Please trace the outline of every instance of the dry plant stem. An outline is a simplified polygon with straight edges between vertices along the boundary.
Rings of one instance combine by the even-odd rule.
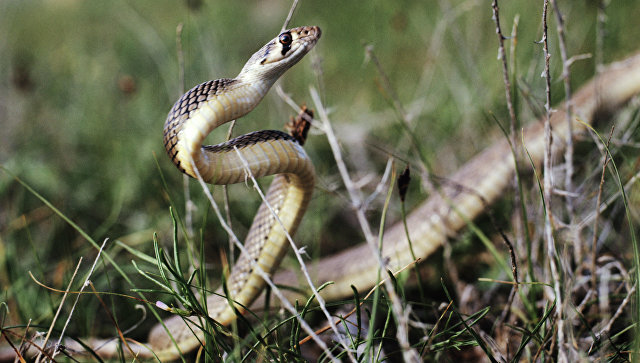
[[[306,121],[310,123],[313,128],[319,129],[323,134],[324,132],[318,124],[312,117],[305,113],[299,113],[306,105],[304,104],[298,105],[282,88],[279,83],[274,84],[274,88],[278,96],[287,104]]]
[[[568,362],[566,350],[564,331],[564,320],[563,311],[564,309],[562,291],[562,282],[556,261],[559,261],[556,251],[556,247],[553,232],[553,217],[552,213],[551,198],[553,189],[551,143],[552,145],[551,125],[550,121],[552,112],[551,105],[551,83],[549,67],[550,55],[548,49],[548,28],[547,17],[549,0],[544,0],[542,20],[543,26],[543,37],[542,41],[543,45],[545,89],[546,99],[545,106],[546,114],[544,126],[545,141],[543,167],[543,191],[545,211],[544,230],[544,239],[546,240],[547,252],[553,283],[553,287],[556,303],[557,338],[556,343],[558,347],[558,362],[563,363]]]
[[[229,188],[225,185],[222,186],[223,201],[223,205],[225,214],[226,222],[232,229],[232,224],[230,207],[228,189]],[[227,259],[229,268],[230,271],[232,269],[235,263],[235,245],[233,239],[229,237],[228,245],[229,243],[229,255]]]
[[[576,307],[576,311],[582,314],[584,310],[587,305],[587,303],[590,307],[592,302],[592,298],[595,294],[595,289],[589,289],[585,295],[582,299],[582,300]]]
[[[334,362],[338,362],[322,339],[317,335],[286,298],[284,294],[280,290],[273,282],[269,275],[256,263],[254,268],[257,274],[259,274],[270,287],[272,292],[277,296],[283,305],[298,321],[303,330],[314,340],[327,356],[330,359]],[[206,195],[222,227],[233,241],[237,248],[243,253],[247,254],[249,253],[239,240],[231,228],[226,223],[217,204],[214,199],[193,160],[191,159],[192,168],[196,174],[197,179]]]
[[[394,166],[394,161],[393,157],[390,157],[387,162],[383,175],[376,187],[374,191],[366,199],[363,204],[363,209],[368,210],[371,203],[381,194],[388,182],[389,178],[392,173]]]
[[[500,22],[498,0],[493,0],[492,5],[493,19],[496,25],[496,33],[498,37],[498,57],[502,64],[503,80],[505,87],[505,96],[510,119],[510,130],[509,135],[515,158],[514,163],[515,172],[512,180],[514,191],[514,207],[519,210],[521,203],[521,194],[519,190],[518,173],[518,166],[519,152],[520,148],[518,143],[517,130],[518,123],[513,105],[511,85],[509,78],[509,70],[505,52],[504,42],[505,38],[502,32]],[[510,292],[508,300],[498,320],[497,326],[501,325],[507,318],[518,287],[518,278],[515,254],[511,243],[507,242],[510,253],[512,268],[515,284]],[[525,240],[524,235],[525,233],[523,215],[517,212],[516,225],[517,223],[517,239],[521,242]],[[515,39],[516,35],[518,20],[517,15],[514,21],[511,38]],[[511,61],[515,63],[515,40],[511,43]]]
[[[82,286],[77,294],[68,317],[58,339],[56,346],[60,346],[63,341],[64,334],[74,312],[80,297],[82,294],[85,288],[90,282],[89,278],[91,277],[100,258],[103,250],[109,238],[106,238],[103,242],[93,263]],[[53,359],[57,355],[58,351],[57,348],[53,353]],[[80,263],[79,261],[78,266],[79,268]]]
[[[604,57],[604,43],[605,31],[606,15],[606,11],[607,3],[611,0],[601,0],[597,2],[598,10],[597,8],[596,31],[596,36],[595,59],[596,73],[600,72],[603,65]]]
[[[566,148],[564,156],[565,160],[565,177],[564,188],[567,193],[565,199],[565,203],[569,219],[572,226],[575,219],[572,194],[574,190],[572,181],[573,173],[573,138],[569,135],[573,135],[573,129],[572,92],[570,78],[570,71],[571,61],[568,56],[565,34],[565,25],[563,16],[558,5],[557,0],[551,0],[556,17],[558,42],[562,63],[562,76],[565,94],[565,103],[566,121],[569,128],[569,133],[566,139]],[[577,239],[577,232],[574,236],[576,243],[574,249],[578,253],[576,261],[582,261],[582,252],[583,246]]]
[[[510,118],[510,131],[512,144],[516,147],[517,137],[516,129],[517,125],[517,120],[514,109],[512,99],[511,86],[509,78],[508,67],[507,60],[505,54],[504,42],[505,38],[502,32],[500,24],[498,0],[493,0],[492,4],[493,18],[496,24],[496,33],[498,36],[499,43],[498,54],[498,58],[502,64],[503,80],[505,87],[505,95],[507,103],[507,106]]]
[[[234,145],[234,150],[236,151],[239,158],[242,161],[245,172],[251,180],[254,188],[259,194],[262,201],[267,207],[281,227],[285,232],[286,237],[294,252],[307,283],[318,302],[318,304],[325,316],[340,343],[347,353],[352,362],[357,361],[347,343],[342,337],[337,327],[334,323],[331,315],[326,308],[326,303],[324,299],[319,293],[312,280],[307,269],[299,249],[277,214],[266,198],[250,169],[249,164],[236,147]]]
[[[294,0],[288,14],[286,19],[285,20],[281,29],[281,32],[288,28],[288,25],[298,4],[298,0]]]
[[[275,90],[279,97],[288,104],[291,108],[297,112],[302,108],[282,89],[282,88],[279,83],[276,83],[274,87]]]
[[[187,236],[191,239],[194,235],[193,224],[193,216],[194,204],[192,200],[190,195],[189,178],[187,175],[183,175],[183,192],[185,200],[185,224]]]
[[[378,267],[384,271],[388,269],[385,264],[377,245],[376,239],[366,218],[362,205],[362,200],[359,191],[355,188],[342,157],[339,145],[332,128],[325,109],[315,88],[311,88],[310,92],[319,115],[330,146],[340,173],[350,198],[354,210],[361,228],[365,236],[366,244],[369,246],[370,252],[376,261]],[[403,353],[404,360],[408,362],[416,362],[420,360],[418,353],[410,346],[408,336],[408,318],[409,308],[404,309],[401,302],[395,291],[393,284],[389,280],[385,280],[385,287],[392,304],[392,309],[397,325],[397,329],[396,336]]]
[[[629,303],[631,299],[635,295],[638,282],[636,281],[632,287],[628,292],[624,299],[612,317],[608,322],[606,326],[601,329],[597,334],[597,337],[601,337],[604,334],[608,334],[610,331],[614,323],[620,316],[625,310],[625,308]]]
[[[232,224],[230,206],[228,190],[228,186],[223,184],[222,188],[223,198],[223,204],[225,212],[226,220],[228,226],[232,229],[233,225]],[[229,266],[229,270],[232,269],[235,262],[235,247],[233,239],[229,237],[229,255],[227,259]],[[230,122],[228,131],[226,137],[226,141],[229,141],[232,137],[234,128],[236,124],[236,119]]]
[[[512,181],[514,192],[514,207],[519,210],[521,203],[521,192],[518,190],[519,186],[518,180],[519,176],[518,163],[521,153],[521,149],[519,146],[519,139],[517,135],[518,122],[513,104],[511,85],[509,78],[508,64],[505,53],[504,42],[505,38],[502,32],[500,22],[498,0],[493,0],[492,5],[493,19],[496,25],[496,33],[498,37],[498,58],[501,62],[502,66],[503,80],[505,87],[505,96],[510,119],[510,140],[516,160],[514,160],[515,170]],[[525,237],[523,214],[516,212],[517,238],[519,242],[524,241]],[[514,23],[514,29],[517,22],[517,19]]]
[[[66,290],[60,302],[54,318],[53,318],[48,331],[46,335],[42,344],[42,348],[46,347],[47,343],[52,332],[54,326],[61,312],[62,308],[70,290],[82,262],[82,258],[81,256],[72,275]],[[37,363],[39,363],[42,357],[42,350],[38,355],[35,361]]]
[[[181,39],[183,27],[183,23],[178,23],[176,30],[176,37],[177,57],[179,69],[179,94],[184,94],[185,83],[184,60],[184,56]]]
[[[603,152],[603,158],[602,169],[600,181],[597,196],[595,217],[593,223],[593,234],[591,254],[591,287],[596,293],[597,283],[597,252],[598,230],[598,222],[600,214],[600,207],[607,166],[609,162],[609,155],[607,152]],[[612,126],[605,148],[609,149],[610,142],[615,126]],[[594,308],[598,308],[598,304],[594,304]]]
[[[520,17],[519,14],[516,14],[513,21],[512,29],[510,39],[510,48],[509,67],[513,73],[516,71],[516,52],[518,35],[517,30],[518,32],[519,21]],[[515,138],[518,139],[520,138]]]
[[[8,344],[11,350],[6,350],[13,356],[6,354],[7,362],[10,358],[15,357],[13,362],[26,362],[26,361],[20,352],[20,348],[23,347],[27,340],[26,334],[19,334],[20,342],[17,348],[16,346],[11,340],[8,335],[14,336],[16,334],[9,331],[2,329],[4,330],[0,330],[1,335]],[[25,332],[29,332],[31,321],[31,319],[29,319],[25,328]],[[5,358],[4,356],[0,355],[0,358]]]
[[[617,191],[617,192],[610,196],[605,202],[600,204],[596,210],[579,222],[578,227],[579,230],[592,223],[598,214],[603,212],[617,199],[621,197],[621,191]],[[640,172],[638,172],[625,183],[624,189],[627,194],[632,185],[637,182],[640,178]]]
[[[190,239],[194,237],[193,224],[193,216],[194,204],[190,197],[189,178],[186,174],[183,174],[183,192],[185,200],[185,222],[187,235]],[[178,23],[176,30],[176,50],[178,63],[179,85],[178,94],[184,94],[185,83],[184,62],[184,57],[181,38],[183,27],[183,23]]]

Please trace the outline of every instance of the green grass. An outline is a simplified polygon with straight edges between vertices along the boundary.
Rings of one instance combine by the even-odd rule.
[[[97,253],[96,244],[110,238],[91,278],[96,290],[171,302],[169,295],[146,292],[159,287],[138,272],[142,269],[159,281],[181,280],[182,298],[188,309],[203,314],[198,299],[188,293],[186,285],[204,283],[209,291],[218,287],[222,272],[219,252],[228,248],[228,241],[197,182],[190,181],[195,234],[187,238],[182,177],[164,154],[161,129],[169,108],[182,91],[175,42],[177,25],[183,22],[185,88],[212,78],[234,77],[253,51],[277,34],[291,3],[282,1],[221,2],[175,1],[6,1],[0,3],[0,162],[4,170],[0,172],[0,326],[50,325],[63,295],[45,289],[30,279],[29,272],[51,288],[65,289],[80,257],[84,259],[79,275],[84,277]],[[301,1],[291,25],[316,24],[324,31],[315,51],[279,81],[297,102],[313,105],[308,87],[317,87],[340,140],[352,178],[370,181],[361,189],[366,196],[374,191],[390,155],[396,156],[397,171],[424,163],[438,176],[446,176],[485,147],[504,137],[495,123],[509,124],[490,2],[483,1],[375,1],[364,3],[331,0],[321,2]],[[525,245],[514,246],[523,286],[506,317],[502,314],[511,286],[477,279],[510,280],[509,252],[495,230],[496,224],[514,240],[512,190],[492,211],[492,218],[482,217],[442,251],[418,266],[423,284],[417,289],[415,268],[394,281],[399,297],[413,308],[411,319],[421,323],[409,328],[410,344],[428,361],[451,361],[501,357],[555,361],[553,299],[542,286],[553,283],[541,234],[544,217],[537,182],[527,174],[521,191],[529,230],[530,256]],[[578,360],[627,360],[633,345],[638,306],[627,304],[607,335],[596,335],[613,317],[637,277],[634,235],[638,234],[640,189],[636,180],[622,197],[619,190],[638,173],[638,102],[596,128],[602,136],[617,124],[609,152],[617,168],[606,173],[602,199],[611,203],[600,217],[597,251],[600,271],[612,273],[611,283],[600,286],[607,296],[592,297],[577,311],[588,290],[593,221],[573,237],[568,226],[555,231],[563,276],[567,284],[565,313],[572,317],[571,338]],[[306,147],[320,176],[310,209],[296,238],[313,260],[364,240],[324,135],[311,135]],[[597,50],[597,1],[560,2],[565,17],[569,56],[589,53],[595,56],[575,63],[571,69],[573,90],[593,76],[597,54],[608,64],[640,49],[637,33],[640,2],[611,2],[607,8],[603,49]],[[210,321],[203,321],[218,344],[208,344],[211,358],[228,349],[230,360],[288,360],[327,358],[310,343],[300,346],[295,343],[306,334],[291,316],[277,310],[239,321],[231,337],[220,338]],[[509,35],[515,14],[520,16],[516,57],[510,64],[518,119],[527,123],[544,114],[544,89],[541,26],[542,1],[501,1],[502,32]],[[356,311],[348,343],[369,348],[353,354],[401,359],[388,295],[383,289]],[[594,211],[603,158],[592,137],[585,135],[576,143],[576,220],[585,220]],[[72,336],[114,336],[114,327],[97,298],[83,294],[66,331]],[[382,192],[366,212],[372,226],[391,225],[428,196],[415,172],[404,206],[394,193],[386,203]],[[280,129],[293,113],[272,91],[257,109],[237,124],[236,135],[260,128]],[[229,187],[233,227],[243,237],[261,200],[244,185]],[[550,12],[551,100],[555,104],[565,99],[554,15]],[[123,330],[138,323],[142,317],[133,300],[116,295],[101,296]],[[168,253],[168,263],[175,264],[175,276],[160,278],[154,251],[154,232],[160,249]],[[326,320],[315,305],[300,303],[305,319],[315,329],[323,326]],[[156,322],[149,310],[167,317],[165,312],[147,306],[147,318],[131,335],[144,340],[149,327]],[[560,221],[568,222],[562,197],[553,200]],[[370,45],[389,83],[365,52]],[[346,360],[345,353],[329,341],[333,355]],[[54,328],[61,329],[70,309],[68,305]],[[409,115],[406,123],[394,102],[400,102]],[[224,139],[226,128],[210,138],[215,142]],[[169,206],[173,206],[178,227],[176,236]],[[299,268],[289,257],[282,268]],[[345,301],[327,304],[334,313]],[[214,197],[222,201],[221,188],[214,188]],[[598,341],[588,353],[590,339]]]

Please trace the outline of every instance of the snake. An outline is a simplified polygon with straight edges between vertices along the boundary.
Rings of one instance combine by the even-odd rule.
[[[246,115],[255,108],[280,76],[297,63],[313,48],[322,34],[318,26],[304,26],[283,31],[251,56],[236,78],[230,79],[218,79],[197,85],[176,101],[164,124],[164,146],[170,158],[180,171],[194,178],[200,177],[209,184],[224,185],[245,182],[249,173],[256,178],[272,175],[276,175],[252,223],[244,243],[245,249],[227,277],[228,300],[219,293],[210,295],[207,299],[208,315],[221,325],[229,325],[265,288],[265,279],[257,272],[258,268],[269,275],[278,267],[288,247],[287,233],[294,236],[313,193],[315,181],[314,166],[299,142],[287,133],[274,130],[255,131],[215,146],[202,146],[205,137],[217,127]],[[202,333],[192,333],[180,316],[175,316],[152,329],[149,338],[149,345],[155,354],[163,360],[194,349],[202,343]]]
[[[228,325],[262,292],[266,283],[258,270],[271,275],[279,265],[289,245],[287,234],[294,235],[306,210],[314,190],[315,180],[314,166],[299,142],[287,133],[275,130],[255,131],[214,146],[202,146],[206,136],[219,126],[248,114],[257,106],[275,82],[313,48],[322,34],[318,26],[302,26],[284,31],[253,54],[235,78],[209,81],[195,86],[176,101],[164,124],[164,145],[168,155],[179,170],[192,177],[199,178],[210,184],[225,185],[244,182],[249,174],[257,178],[276,175],[252,223],[244,243],[244,249],[227,278],[228,297],[224,297],[221,290],[207,298],[208,315],[221,325]],[[174,358],[181,352],[187,352],[202,344],[202,333],[193,334],[180,316],[176,316],[151,329],[149,344],[156,356],[163,358]]]
[[[278,218],[262,203],[245,241],[246,253],[241,254],[227,279],[228,291],[236,305],[232,307],[226,298],[213,294],[206,299],[210,316],[223,325],[229,325],[245,307],[261,303],[259,296],[264,286],[264,280],[256,271],[256,266],[272,276],[275,283],[301,287],[298,275],[290,270],[274,273],[286,250],[285,230],[293,236],[311,197],[315,178],[313,165],[299,143],[287,134],[279,131],[256,131],[216,146],[202,146],[203,139],[214,129],[224,123],[247,114],[257,105],[276,80],[288,69],[295,64],[315,45],[321,34],[319,27],[299,27],[282,32],[253,55],[235,79],[221,79],[200,84],[186,93],[175,103],[166,120],[164,130],[164,144],[169,156],[178,169],[189,175],[214,184],[238,183],[244,181],[249,170],[256,177],[277,174],[265,198]],[[504,195],[516,170],[511,147],[505,139],[495,142],[463,165],[448,178],[451,187],[440,190],[415,207],[407,217],[407,231],[401,221],[393,225],[384,232],[382,254],[388,270],[396,271],[415,261],[413,257],[426,258],[459,232],[493,203]],[[568,137],[581,132],[602,115],[616,110],[640,92],[640,53],[606,67],[573,95],[573,131],[568,125],[565,107],[559,104],[548,121],[552,128],[551,149],[554,157],[560,154]],[[353,295],[352,285],[362,291],[377,284],[378,271],[381,267],[366,243],[360,243],[339,253],[308,263],[307,268],[318,285],[328,281],[334,282],[320,293],[326,300],[335,300]],[[203,344],[203,333],[186,323],[196,319],[173,316],[151,329],[148,342],[144,344],[130,344],[123,351],[141,358],[175,359]],[[525,168],[541,164],[547,140],[543,130],[543,120],[538,120],[522,130],[522,146],[526,149],[530,162],[520,165]],[[101,357],[115,357],[120,351],[116,340],[88,339],[88,343]],[[289,300],[299,299],[301,295],[283,290]],[[412,239],[414,252],[409,252],[407,235]]]
[[[194,178],[201,178],[204,182],[216,185],[225,185],[245,182],[249,175],[258,178],[271,175],[275,176],[245,238],[244,249],[233,266],[226,281],[227,291],[220,289],[207,297],[208,316],[222,326],[228,326],[249,306],[263,290],[266,283],[259,271],[271,275],[279,265],[289,245],[287,235],[294,235],[309,204],[315,185],[315,168],[299,141],[285,132],[274,130],[255,131],[216,145],[203,145],[204,139],[217,127],[246,115],[258,105],[275,82],[289,69],[297,63],[315,46],[321,35],[321,29],[316,26],[302,26],[283,31],[252,55],[234,79],[225,78],[208,81],[195,86],[178,99],[169,112],[164,125],[163,140],[166,151],[171,160],[180,171]],[[140,358],[155,358],[161,361],[174,360],[204,344],[204,332],[197,328],[198,318],[175,315],[154,326],[150,331],[147,343],[141,344],[131,342],[121,349],[125,355]],[[99,356],[116,357],[120,351],[119,342],[90,339],[88,343]]]

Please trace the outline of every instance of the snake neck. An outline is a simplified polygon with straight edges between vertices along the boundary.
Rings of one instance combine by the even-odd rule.
[[[210,132],[221,125],[244,116],[257,106],[273,83],[266,79],[242,77],[242,72],[236,79],[220,79],[203,83],[194,87],[180,98],[174,105],[166,120],[164,128],[164,142],[166,150],[175,165],[186,174],[196,178],[195,166],[205,182],[215,183],[215,164],[211,161],[202,147],[203,141]]]
[[[261,100],[269,89],[278,78],[307,54],[315,45],[321,34],[320,28],[313,26],[304,26],[284,31],[252,55],[235,79],[220,79],[203,83],[193,88],[182,96],[174,105],[167,118],[164,129],[164,144],[168,154],[179,170],[193,177],[200,174],[206,182],[215,183],[215,165],[207,159],[207,154],[202,148],[202,141],[212,130],[226,122],[239,118],[251,111]]]

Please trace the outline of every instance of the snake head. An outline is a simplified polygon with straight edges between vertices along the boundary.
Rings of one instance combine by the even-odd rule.
[[[304,26],[285,30],[265,45],[252,56],[247,62],[241,71],[237,78],[241,78],[254,80],[258,79],[272,83],[288,69],[295,64],[312,49],[321,35],[321,31],[319,27],[315,26]]]

